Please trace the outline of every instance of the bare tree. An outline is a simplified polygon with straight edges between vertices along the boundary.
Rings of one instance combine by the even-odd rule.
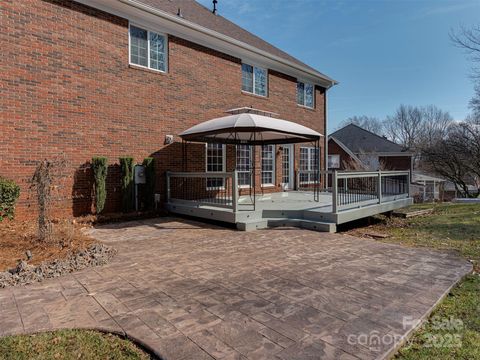
[[[480,25],[477,25],[470,28],[461,27],[458,32],[451,31],[450,36],[453,43],[458,47],[465,50],[474,64],[480,64]],[[471,99],[469,104],[473,112],[475,117],[480,118],[480,65],[474,65],[472,69],[472,77],[475,82],[475,96]]]
[[[456,189],[462,193],[464,197],[477,197],[480,193],[480,126],[471,122],[465,122],[459,124],[453,123],[449,126],[446,136],[441,138],[437,138],[434,142],[422,149],[422,155],[426,165],[431,170],[453,182]],[[474,185],[478,188],[476,194],[469,193],[469,185]]]
[[[473,118],[480,119],[480,80],[475,86],[475,93],[472,99],[470,100],[469,105],[472,110],[473,114]]]
[[[383,135],[383,123],[377,118],[364,115],[359,116],[353,116],[346,119],[340,123],[340,127],[343,127],[352,124],[356,125],[364,129],[379,135]]]
[[[465,50],[469,54],[471,58],[474,63],[480,63],[480,25],[476,25],[471,28],[466,28],[462,26],[458,32],[452,31],[451,30],[450,37],[452,41],[456,46]],[[480,79],[480,67],[474,67],[472,76],[477,79]]]
[[[387,137],[393,141],[402,145],[406,148],[411,150],[415,150],[417,146],[419,138],[421,137],[423,122],[423,116],[422,111],[419,107],[408,106],[401,104],[393,116],[388,116],[384,123],[384,127]]]
[[[447,135],[448,130],[453,121],[453,119],[448,111],[446,112],[433,105],[428,106],[421,108],[423,118],[422,120],[421,133],[417,141],[417,145],[420,149],[437,140],[443,138]]]

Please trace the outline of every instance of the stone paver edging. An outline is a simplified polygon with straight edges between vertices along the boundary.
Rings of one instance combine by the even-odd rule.
[[[453,254],[424,249],[409,248],[337,234],[319,233],[296,229],[273,229],[248,233],[167,218],[100,226],[90,231],[94,237],[118,249],[118,255],[106,266],[88,269],[26,287],[13,287],[0,290],[0,335],[27,333],[65,328],[90,328],[123,334],[134,339],[163,359],[378,359],[391,355],[395,344],[370,344],[362,340],[375,337],[402,339],[414,329],[414,320],[424,318],[455,283],[471,270],[471,264]],[[413,320],[405,326],[405,319]]]

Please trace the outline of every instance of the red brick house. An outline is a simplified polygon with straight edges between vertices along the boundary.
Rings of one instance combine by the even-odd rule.
[[[407,170],[412,171],[413,161],[413,154],[403,147],[383,137],[366,130],[354,124],[350,124],[329,135],[328,146],[328,166],[330,170],[383,170]]]
[[[64,216],[86,214],[92,210],[92,177],[89,162],[93,156],[107,156],[110,164],[107,186],[106,212],[119,211],[121,198],[118,157],[131,155],[139,164],[147,156],[155,157],[156,191],[163,196],[165,191],[165,171],[182,171],[181,139],[177,135],[194,124],[223,115],[229,108],[252,107],[276,113],[282,118],[310,127],[322,134],[326,133],[326,93],[335,81],[192,0],[119,0],[97,1],[24,0],[1,2],[1,72],[0,101],[1,105],[0,174],[19,182],[22,190],[16,216],[26,217],[31,214],[27,180],[32,176],[37,161],[63,153],[68,162],[70,176],[57,207]],[[188,170],[203,171],[231,171],[234,163],[258,162],[258,186],[264,191],[281,188],[285,172],[293,173],[297,168],[311,166],[313,156],[308,146],[290,145],[290,160],[284,161],[284,147],[272,146],[256,152],[258,158],[249,160],[249,148],[220,147],[197,144],[188,147]],[[320,147],[320,168],[326,169],[325,138]],[[289,188],[296,186],[292,179]]]

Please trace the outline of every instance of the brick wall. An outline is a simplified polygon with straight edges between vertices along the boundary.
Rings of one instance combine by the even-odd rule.
[[[106,212],[117,211],[121,202],[118,157],[130,155],[139,163],[147,156],[154,156],[157,175],[157,191],[164,193],[165,170],[182,170],[181,142],[177,134],[194,124],[223,115],[226,109],[249,106],[279,113],[280,117],[300,123],[324,133],[324,89],[316,88],[316,110],[305,109],[296,104],[296,79],[273,71],[269,72],[269,97],[265,98],[241,93],[241,60],[169,35],[169,71],[165,74],[128,66],[128,21],[124,19],[69,1],[5,0],[0,3],[2,18],[0,25],[0,68],[2,75],[0,81],[1,123],[0,148],[0,175],[12,178],[20,184],[22,191],[17,214],[19,218],[30,217],[34,210],[27,189],[27,179],[32,176],[36,161],[64,154],[68,161],[69,178],[59,191],[62,199],[56,206],[57,212],[63,216],[87,214],[92,208],[92,179],[89,163],[92,156],[107,156],[110,162],[108,179]],[[189,168],[204,171],[205,151],[203,144],[188,148]],[[175,144],[163,145],[167,134],[174,134]],[[277,159],[277,184],[281,176],[280,160]]]

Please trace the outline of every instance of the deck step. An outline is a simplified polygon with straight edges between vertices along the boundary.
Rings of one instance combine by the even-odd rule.
[[[327,222],[317,221],[305,219],[268,219],[268,227],[291,226],[298,227],[311,230],[324,232],[328,232],[332,233],[336,232],[336,224],[332,222]]]
[[[237,229],[243,231],[249,231],[268,228],[268,223],[267,219],[260,219],[258,220],[252,220],[240,222],[237,222],[236,225]]]
[[[250,231],[259,229],[263,229],[271,227],[295,227],[324,232],[328,232],[332,233],[336,232],[336,224],[332,222],[323,222],[304,219],[280,218],[266,218],[258,220],[243,222],[237,222],[237,229],[243,231]]]

